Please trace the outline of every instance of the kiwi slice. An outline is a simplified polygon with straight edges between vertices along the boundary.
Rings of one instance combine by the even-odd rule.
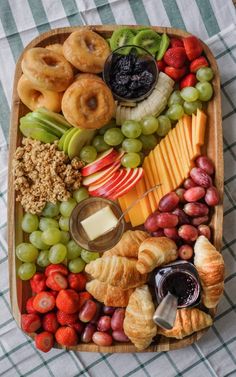
[[[161,41],[158,53],[156,58],[158,59],[156,60],[161,60],[163,57],[168,47],[170,42],[169,38],[166,33],[163,33],[161,37]]]
[[[114,31],[112,35],[110,41],[110,45],[113,52],[116,49],[125,45],[131,45],[133,44],[134,34],[132,30],[127,28],[122,28]],[[131,48],[132,47],[126,47],[128,48],[124,48],[122,52],[126,55],[127,54],[130,52]]]
[[[148,51],[153,55],[155,55],[155,54],[159,49],[161,41],[161,37],[159,34],[154,31],[149,29],[150,30],[143,30],[138,33],[134,38],[133,43],[138,46],[144,48]]]

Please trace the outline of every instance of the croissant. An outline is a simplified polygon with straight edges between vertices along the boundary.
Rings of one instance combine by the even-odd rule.
[[[194,263],[199,275],[202,287],[202,301],[204,305],[208,308],[212,308],[216,307],[223,292],[224,286],[224,261],[222,256],[215,248],[206,237],[200,236],[197,240],[194,247]]]
[[[149,237],[142,242],[139,248],[137,265],[136,266],[138,271],[143,274],[151,271],[155,268],[162,265],[169,263],[177,259],[178,255],[177,251],[177,247],[174,241],[166,237]]]
[[[86,290],[97,300],[104,303],[104,304],[108,306],[119,307],[126,307],[128,304],[129,299],[131,294],[133,293],[134,289],[132,288],[125,290],[124,290],[119,287],[112,286],[108,284],[98,281],[100,280],[94,279],[86,284]]]
[[[148,233],[144,232],[145,231],[135,230],[136,231],[127,230],[123,235],[120,241],[111,249],[103,253],[104,256],[113,255],[118,255],[128,257],[133,257],[137,258],[138,256],[138,251],[139,247],[143,240],[149,237]]]
[[[128,305],[125,312],[124,327],[124,331],[127,336],[132,342],[138,350],[143,350],[150,345],[157,332],[157,327],[153,320],[153,315],[155,310],[151,295],[149,289],[147,285],[142,285],[144,286],[136,288],[134,292],[131,294]]]
[[[94,260],[85,266],[85,271],[88,273],[94,278],[111,285],[119,287],[123,289],[127,289],[142,285],[147,280],[147,275],[143,275],[138,272],[136,268],[136,259],[134,259],[118,256],[108,256]]]
[[[157,334],[163,335],[167,337],[181,339],[195,332],[203,329],[212,325],[213,322],[211,316],[200,310],[196,308],[184,308],[182,309],[178,309],[174,326],[172,329],[168,330],[158,327]]]

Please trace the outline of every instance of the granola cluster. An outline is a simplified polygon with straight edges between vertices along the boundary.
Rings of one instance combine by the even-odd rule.
[[[44,144],[39,141],[28,138],[23,138],[22,142],[22,146],[18,147],[15,153],[13,162],[15,181],[14,186],[17,193],[16,200],[20,202],[26,212],[37,214],[41,213],[46,203],[49,202],[56,203],[57,200],[62,201],[68,200],[71,196],[71,192],[79,188],[81,184],[81,175],[79,170],[83,165],[81,161],[76,157],[70,161],[67,155],[63,152],[57,149],[57,141],[53,144]]]

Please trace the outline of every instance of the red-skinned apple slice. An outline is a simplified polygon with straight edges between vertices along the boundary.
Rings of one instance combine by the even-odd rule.
[[[119,181],[115,187],[113,187],[108,191],[107,192],[106,196],[108,197],[112,195],[114,191],[118,191],[123,184],[124,182],[129,183],[132,178],[134,169],[130,168],[125,168],[127,169],[122,169],[126,171],[126,173],[125,175],[121,177]]]
[[[122,196],[132,189],[136,184],[142,177],[144,173],[143,169],[141,168],[135,168],[133,174],[133,176],[129,179],[129,183],[125,182],[123,184],[118,191],[116,191],[111,195],[110,199],[115,200],[119,197]]]
[[[114,148],[112,148],[102,153],[96,160],[82,168],[81,171],[82,176],[88,176],[98,171],[99,171],[105,167],[114,163],[114,162],[117,158],[119,154],[118,153]]]
[[[116,186],[116,185],[122,177],[122,176],[126,174],[125,170],[123,169],[121,169],[113,174],[109,179],[97,185],[94,185],[90,186],[88,190],[90,195],[93,196],[102,196],[107,197],[107,195],[106,194],[108,190]]]

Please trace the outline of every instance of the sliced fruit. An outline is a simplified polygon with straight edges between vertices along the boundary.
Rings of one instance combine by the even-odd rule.
[[[65,138],[63,145],[63,149],[64,153],[68,154],[68,148],[70,141],[74,134],[76,134],[76,133],[78,129],[79,128],[72,128]]]
[[[186,71],[186,67],[179,68],[175,68],[173,67],[167,66],[164,71],[167,75],[173,79],[173,80],[178,81],[185,75]]]
[[[190,67],[190,72],[194,72],[193,73],[197,72],[197,70],[204,67],[208,67],[209,65],[208,61],[207,60],[204,56],[201,56],[191,62]]]
[[[160,47],[161,39],[160,35],[154,31],[149,29],[145,30],[143,30],[139,32],[138,33],[134,38],[133,43],[134,44],[140,47],[144,48],[152,54],[155,55],[159,48]]]
[[[121,170],[125,171],[125,175],[122,175],[119,180],[115,187],[111,188],[107,193],[107,197],[113,196],[112,195],[113,193],[121,188],[124,183],[124,182],[128,184],[132,178],[133,176],[133,170],[135,169],[130,168],[126,168]]]
[[[113,52],[116,49],[125,45],[131,45],[133,44],[134,34],[132,30],[127,28],[120,28],[116,30],[115,30],[112,35],[110,39],[110,45]],[[124,54],[128,54],[130,52],[131,48],[132,47],[127,47],[122,50]]]
[[[32,119],[32,117],[28,118],[25,116],[20,119],[20,125],[21,127],[21,124],[24,129],[29,128],[29,129],[34,128],[38,128],[43,130],[48,133],[56,136],[60,138],[63,134],[62,132],[52,128],[47,125],[43,123],[38,121],[39,120]]]
[[[66,126],[64,127],[68,128],[72,127],[71,124],[66,121],[65,117],[60,114],[53,112],[45,108],[39,108],[38,107],[37,112],[44,115],[48,120],[56,122],[61,125]]]
[[[116,159],[118,157],[118,153],[115,149],[111,148],[110,149],[106,151],[99,155],[99,157],[93,162],[89,164],[82,168],[81,172],[82,174],[82,176],[88,176],[96,172],[101,170],[105,167],[112,164]]]
[[[113,163],[113,164],[106,168],[96,173],[90,175],[83,179],[83,185],[86,186],[96,184],[105,180],[112,175],[115,171],[119,169],[120,165],[120,160],[117,160],[119,161]]]
[[[162,59],[168,47],[170,42],[169,38],[166,33],[163,33],[161,37],[161,40],[159,50],[156,58],[157,58],[158,61]]]
[[[180,90],[184,88],[185,87],[189,87],[189,86],[193,87],[195,86],[197,82],[196,75],[194,73],[190,73],[188,74],[182,79],[181,80],[179,86]]]
[[[143,175],[143,169],[141,168],[135,168],[134,170],[133,168],[133,173],[132,180],[130,180],[130,183],[124,182],[121,187],[112,194],[112,199],[114,200],[116,199],[120,196],[122,196],[132,189],[142,177]]]
[[[201,54],[203,50],[203,47],[200,40],[196,37],[192,35],[182,39],[187,56],[190,61],[191,61],[199,57]]]
[[[37,110],[33,111],[35,112],[29,113],[25,116],[30,118],[28,119],[33,119],[37,120],[42,123],[47,125],[53,129],[59,130],[58,131],[62,134],[70,128],[72,127],[70,126],[65,126],[62,124],[61,124],[54,120],[50,119],[50,116],[48,119],[48,116],[43,113],[37,111]]]
[[[89,186],[88,190],[90,195],[93,196],[102,196],[107,197],[108,195],[106,194],[110,191],[108,190],[114,190],[116,186],[116,185],[119,181],[126,173],[123,169],[120,169],[120,170],[116,172],[106,180],[99,184]]]
[[[173,67],[177,68],[181,68],[184,66],[187,59],[187,56],[184,47],[172,47],[174,48],[169,48],[166,52],[164,56],[164,60],[167,65]]]
[[[58,145],[58,149],[62,151],[63,149],[64,142],[66,137],[69,133],[71,130],[72,129],[68,129],[62,136],[59,141]]]
[[[52,143],[56,140],[58,140],[58,138],[57,136],[52,134],[53,133],[46,132],[44,128],[39,126],[35,127],[30,127],[26,124],[20,124],[20,130],[24,136],[46,143]]]
[[[72,159],[76,156],[79,156],[81,150],[85,145],[89,145],[93,138],[95,134],[95,130],[81,129],[77,129],[77,132],[73,134],[69,141],[68,148],[68,155],[70,159]]]

